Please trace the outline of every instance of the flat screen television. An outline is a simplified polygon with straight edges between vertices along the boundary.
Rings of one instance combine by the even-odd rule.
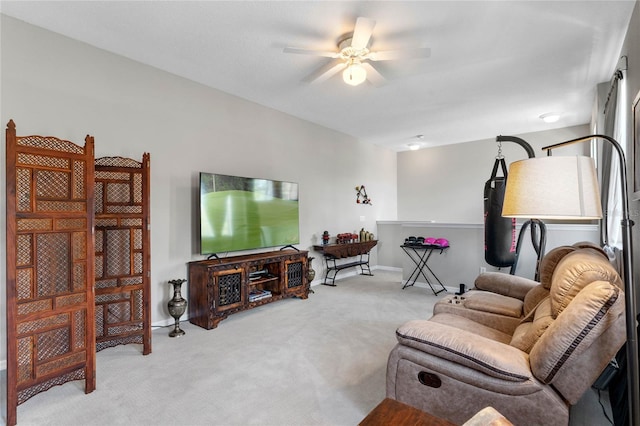
[[[201,172],[199,205],[200,209],[200,254],[212,254],[261,248],[292,245],[299,243],[299,208],[298,183],[216,174]]]

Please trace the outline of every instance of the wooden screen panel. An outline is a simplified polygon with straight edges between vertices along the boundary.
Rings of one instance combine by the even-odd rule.
[[[94,201],[95,225],[95,305],[96,345],[97,351],[121,344],[138,343],[143,345],[143,355],[151,353],[150,298],[150,257],[149,202],[150,156],[145,152],[141,162],[131,159],[119,157],[103,157],[95,160],[95,197]]]
[[[93,230],[94,156],[94,138],[87,135],[84,147],[53,137],[31,136],[16,136],[15,124],[11,119],[6,129],[7,195],[7,281],[7,424],[14,425],[17,420],[17,406],[36,394],[67,381],[85,379],[85,393],[95,390],[95,332],[90,319],[94,317],[93,279],[94,275]]]

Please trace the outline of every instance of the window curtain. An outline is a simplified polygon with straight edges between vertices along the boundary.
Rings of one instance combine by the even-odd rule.
[[[601,186],[601,198],[603,213],[603,218],[601,228],[601,243],[611,249],[622,249],[621,221],[622,217],[622,197],[627,195],[621,193],[620,180],[620,169],[618,155],[610,144],[603,144],[601,154],[602,179]],[[629,114],[627,110],[626,89],[626,66],[625,69],[616,70],[608,92],[603,111],[604,117],[601,132],[617,140],[625,152],[627,144],[626,137],[626,130]]]

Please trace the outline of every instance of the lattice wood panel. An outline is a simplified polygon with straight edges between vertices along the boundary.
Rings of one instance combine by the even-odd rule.
[[[95,303],[96,347],[98,351],[115,345],[134,343],[143,344],[143,355],[151,353],[150,304],[150,259],[149,202],[150,156],[145,152],[141,162],[131,159],[119,157],[103,157],[95,160],[95,200],[94,204],[95,220]]]
[[[87,135],[84,147],[54,137],[32,136],[16,136],[15,124],[11,119],[6,129],[7,247],[7,424],[14,425],[17,420],[17,406],[31,397],[54,386],[73,380],[85,379],[85,393],[95,390],[95,332],[89,319],[94,317],[93,279],[94,275],[93,243],[93,216],[90,209],[93,204],[94,182],[94,138]]]

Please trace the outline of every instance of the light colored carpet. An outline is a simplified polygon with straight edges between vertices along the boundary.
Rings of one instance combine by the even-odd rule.
[[[289,299],[231,316],[220,323],[217,329],[208,331],[185,322],[181,323],[187,334],[180,338],[168,338],[169,328],[156,329],[153,334],[153,354],[143,356],[139,345],[122,346],[103,350],[97,354],[97,390],[85,396],[83,381],[71,382],[37,395],[18,407],[18,425],[347,425],[357,425],[385,396],[385,373],[387,356],[396,342],[395,331],[406,320],[430,317],[433,303],[440,298],[424,287],[412,287],[402,290],[400,273],[377,270],[374,277],[356,276],[337,281],[337,287],[317,286],[307,300]],[[591,423],[573,423],[602,425],[601,410],[595,399],[578,408]]]
[[[427,289],[418,287],[402,290],[400,273],[376,271],[374,277],[354,276],[337,282],[338,287],[314,286],[308,300],[288,299],[233,315],[221,322],[217,329],[208,331],[183,321],[181,325],[187,334],[180,338],[168,338],[168,328],[153,331],[153,353],[142,357],[139,345],[128,345],[103,350],[97,354],[97,390],[85,396],[82,381],[72,382],[37,395],[18,407],[18,425],[113,425],[118,424],[179,425],[355,425],[384,398],[386,359],[395,342],[395,329],[409,319],[429,317],[436,297]]]

